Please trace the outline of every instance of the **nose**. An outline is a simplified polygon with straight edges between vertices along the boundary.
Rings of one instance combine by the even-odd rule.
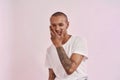
[[[55,30],[58,31],[60,30],[60,27],[58,26],[56,26]]]

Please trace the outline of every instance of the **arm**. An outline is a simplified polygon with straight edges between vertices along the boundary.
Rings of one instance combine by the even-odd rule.
[[[60,47],[56,47],[57,51],[58,54],[61,62],[64,68],[68,75],[72,74],[77,68],[81,62],[83,58],[83,56],[78,54],[73,53],[71,57],[70,58],[67,56],[65,51],[63,47],[61,45]]]
[[[56,48],[58,55],[62,65],[63,65],[63,66],[65,70],[68,75],[72,74],[77,68],[82,60],[84,56],[74,53],[72,55],[70,58],[68,57],[63,47],[62,46],[62,42],[64,35],[62,30],[62,34],[63,35],[59,36],[52,27],[51,25],[50,29],[51,33],[51,39]]]
[[[49,69],[49,79],[47,80],[54,80],[56,76],[55,75],[52,69]]]

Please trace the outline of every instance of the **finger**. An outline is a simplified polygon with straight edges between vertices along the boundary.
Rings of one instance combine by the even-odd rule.
[[[52,31],[52,27],[51,26],[49,27],[50,31]]]
[[[62,30],[61,35],[62,38],[64,35],[64,30]]]
[[[58,35],[54,28],[53,27],[52,25],[51,27],[51,31],[55,34],[53,35],[57,35],[58,37]]]
[[[51,30],[50,32],[51,36],[54,36],[54,34]]]
[[[54,36],[55,35],[51,26],[50,27],[50,32],[51,36]]]
[[[53,32],[52,32],[50,28],[50,31],[51,39],[55,36]]]
[[[50,30],[55,34],[55,32],[53,26],[50,26]]]
[[[53,31],[56,36],[58,36],[57,32],[54,30]]]

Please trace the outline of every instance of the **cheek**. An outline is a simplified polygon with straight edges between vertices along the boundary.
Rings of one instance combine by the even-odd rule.
[[[67,29],[66,28],[63,30],[63,34],[66,34],[67,33]]]
[[[61,31],[66,32],[66,28],[61,28]]]
[[[63,26],[59,28],[61,29],[59,30],[66,32],[67,30],[67,26]]]
[[[67,31],[67,27],[64,27],[64,31]]]

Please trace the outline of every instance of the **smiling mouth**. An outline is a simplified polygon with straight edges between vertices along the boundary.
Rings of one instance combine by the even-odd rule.
[[[61,36],[62,35],[62,31],[56,31],[57,34]]]
[[[61,32],[57,32],[58,35],[61,35]]]
[[[59,35],[61,35],[61,33],[56,33]]]

